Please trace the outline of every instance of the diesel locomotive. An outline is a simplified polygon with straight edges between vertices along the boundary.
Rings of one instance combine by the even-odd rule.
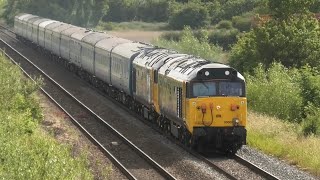
[[[241,74],[231,67],[220,63],[215,63],[187,54],[182,54],[172,50],[158,47],[148,44],[132,41],[109,35],[103,32],[98,32],[29,14],[20,14],[15,17],[14,29],[18,37],[49,53],[56,59],[63,62],[68,69],[89,81],[95,86],[158,126],[164,132],[171,135],[186,145],[196,149],[201,152],[217,150],[230,153],[234,153],[246,143],[247,106],[245,80]]]

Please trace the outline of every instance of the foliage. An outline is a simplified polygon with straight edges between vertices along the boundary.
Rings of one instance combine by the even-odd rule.
[[[234,0],[232,1],[225,1],[225,3],[223,3],[223,10],[222,19],[230,19],[234,16],[237,16],[249,11],[251,11],[262,1],[260,0]]]
[[[183,29],[185,25],[186,26],[190,26],[192,28],[198,28],[207,26],[209,23],[209,16],[208,12],[206,8],[198,5],[199,4],[193,3],[188,3],[188,4],[184,6],[179,10],[177,12],[173,12],[173,14],[170,18],[169,20],[169,24],[172,28],[177,29]]]
[[[163,22],[168,20],[170,13],[170,1],[160,0],[151,0],[147,1],[133,0],[109,0],[108,4],[110,8],[108,14],[102,19],[105,21],[121,22],[124,21],[136,21],[157,22]]]
[[[273,11],[273,13],[272,13],[274,18],[278,18],[281,20],[283,20],[291,18],[292,16],[296,16],[300,14],[300,15],[304,14],[308,14],[310,10],[310,8],[314,5],[315,1],[316,0],[280,0],[282,1],[276,0],[270,0],[268,1],[269,9]]]
[[[318,107],[320,107],[320,75],[319,71],[315,68],[311,68],[310,66],[304,66],[304,67],[300,69],[301,77],[301,81],[300,79],[301,84],[300,85],[302,89],[302,95],[304,98],[304,105],[308,107],[309,103],[313,104]]]
[[[232,28],[230,29],[219,29],[210,33],[209,35],[209,39],[210,43],[216,44],[217,45],[223,47],[224,50],[230,50],[231,48],[230,46],[235,43],[236,43],[237,39],[237,37],[239,34],[240,33],[238,29]]]
[[[252,23],[252,17],[250,13],[249,15],[243,16],[234,16],[232,19],[232,23],[233,27],[238,29],[241,32],[247,31],[246,32],[250,31]]]
[[[301,95],[301,90],[299,84],[300,83],[296,81],[299,74],[295,71],[286,69],[285,67],[278,63],[274,63],[266,72],[261,64],[254,70],[253,75],[247,75],[246,79],[247,83],[247,88],[248,106],[253,110],[258,112],[263,113],[293,122],[301,122],[302,118],[303,97]]]
[[[166,23],[151,23],[138,21],[124,22],[117,23],[115,22],[108,22],[100,21],[97,26],[96,29],[101,30],[107,30],[109,31],[114,30],[118,31],[125,30],[132,30],[151,31],[157,31],[164,30],[168,29],[168,24]]]
[[[34,94],[38,89],[38,84],[24,78],[24,77],[17,67],[14,67],[1,53],[0,58],[0,98],[1,102],[6,102],[0,104],[0,179],[92,179],[93,177],[88,168],[88,163],[84,155],[73,158],[69,148],[63,145],[59,145],[54,139],[44,134],[39,127],[39,123],[42,117],[42,114],[38,103],[34,98]]]
[[[206,31],[202,31],[200,39],[196,38],[193,34],[190,28],[186,27],[182,32],[180,41],[176,42],[176,41],[161,39],[157,39],[154,43],[159,46],[174,49],[182,53],[186,53],[195,55],[213,61],[219,61],[220,56],[223,50],[219,47],[211,45],[208,40],[208,36]]]
[[[223,20],[221,21],[217,24],[217,28],[220,29],[232,29],[233,27],[232,26],[232,22],[227,20]]]
[[[308,64],[314,67],[320,66],[320,61],[318,60],[320,57],[320,29],[319,22],[314,18],[307,16],[298,16],[300,17],[279,21],[271,21],[260,27],[255,28],[251,31],[240,38],[238,42],[231,51],[230,64],[243,72],[250,71],[260,63],[264,64],[268,68],[272,62],[280,62],[287,67],[300,67]]]
[[[108,11],[108,7],[107,0],[89,0],[91,1],[83,0],[71,0],[67,1],[61,0],[49,0],[51,1],[43,0],[9,0],[4,15],[5,19],[11,24],[15,15],[19,13],[28,13],[35,14],[40,16],[54,19],[82,26],[95,26],[99,21]]]
[[[302,123],[302,130],[305,136],[306,135],[314,134],[316,135],[320,135],[320,110],[319,106],[315,106],[314,104],[310,103],[305,107],[305,109],[304,110],[306,114],[306,117]]]

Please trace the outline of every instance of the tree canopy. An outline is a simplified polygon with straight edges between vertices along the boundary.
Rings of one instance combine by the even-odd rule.
[[[288,67],[300,67],[308,64],[314,67],[320,67],[319,57],[320,59],[320,30],[319,21],[311,15],[309,9],[313,2],[313,0],[306,1],[302,0],[285,0],[281,1],[274,0],[270,0],[268,4],[270,9],[274,8],[271,15],[273,15],[269,21],[257,27],[239,39],[238,43],[232,49],[230,60],[230,64],[241,71],[250,71],[260,63],[264,64],[268,68],[272,62],[279,62]],[[294,12],[297,7],[301,8],[298,14]],[[286,11],[283,9],[289,9]]]

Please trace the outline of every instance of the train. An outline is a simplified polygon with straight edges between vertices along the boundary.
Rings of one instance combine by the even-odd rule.
[[[227,65],[209,61],[193,55],[185,54],[169,49],[155,46],[150,44],[125,39],[110,35],[105,32],[100,32],[45,18],[30,14],[24,13],[15,16],[14,23],[14,30],[18,38],[30,43],[39,49],[49,54],[55,59],[61,62],[71,71],[88,81],[94,86],[139,114],[145,119],[157,126],[160,130],[176,139],[186,146],[200,152],[215,151],[235,154],[246,142],[247,104],[245,79],[238,71]]]

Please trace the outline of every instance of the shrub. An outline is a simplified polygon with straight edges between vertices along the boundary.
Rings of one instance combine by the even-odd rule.
[[[173,41],[180,41],[181,39],[181,32],[177,31],[173,31],[169,32],[166,32],[161,35],[161,39],[163,39]]]
[[[301,90],[298,82],[296,82],[296,71],[291,71],[287,69],[282,65],[278,63],[274,63],[266,72],[261,64],[254,70],[253,76],[247,74],[247,87],[248,105],[252,110],[270,115],[275,116],[281,119],[287,120],[291,122],[301,122],[302,118],[303,99],[301,95]]]
[[[232,22],[227,20],[223,20],[219,22],[217,26],[218,29],[232,29],[233,27],[232,26]]]
[[[315,68],[311,68],[310,66],[304,66],[300,71],[301,76],[300,85],[302,89],[302,95],[304,99],[304,105],[307,106],[311,103],[318,107],[320,107],[320,75],[319,71]]]
[[[169,24],[172,28],[177,29],[182,29],[186,26],[189,26],[194,29],[205,27],[209,24],[209,15],[208,13],[207,8],[195,3],[188,3],[187,5],[183,6],[182,5],[182,9],[178,11],[173,13],[173,14],[169,19]]]
[[[234,29],[228,29],[230,30],[225,29],[221,29],[214,31],[211,34],[210,32],[209,39],[210,43],[212,43],[220,46],[223,47],[224,50],[230,50],[232,45],[236,43],[239,32],[238,30],[233,28]]]
[[[309,135],[311,134],[320,135],[320,110],[319,106],[317,107],[314,105],[310,103],[305,107],[305,109],[306,117],[302,123],[302,126],[304,135]]]
[[[234,16],[232,19],[232,23],[233,27],[237,28],[238,30],[242,32],[245,31],[247,32],[250,31],[252,22],[252,20],[251,16],[247,17],[239,16]]]
[[[213,61],[221,61],[220,57],[222,53],[222,49],[209,43],[207,33],[206,31],[202,31],[202,35],[199,35],[200,39],[196,38],[190,28],[185,28],[181,35],[181,40],[177,42],[176,41],[168,40],[161,38],[157,40],[153,43],[161,47],[164,47],[174,49],[182,53],[186,53],[195,55]]]

